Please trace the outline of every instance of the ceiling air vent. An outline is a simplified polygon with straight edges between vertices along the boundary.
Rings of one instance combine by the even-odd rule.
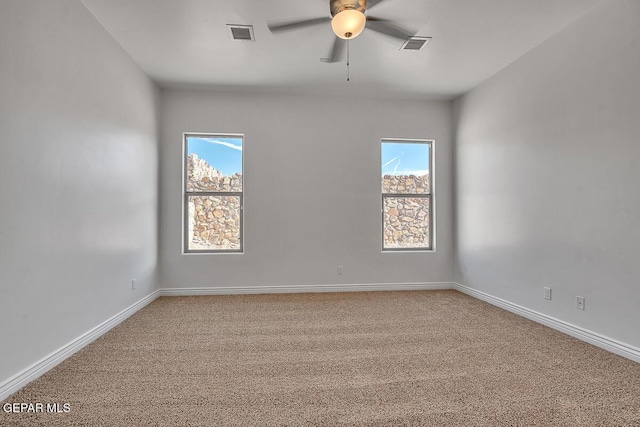
[[[253,27],[250,25],[243,25],[227,24],[231,39],[235,41],[255,41],[253,30]]]
[[[414,36],[407,39],[403,44],[399,50],[419,51],[423,49],[428,43],[431,39],[431,37]]]

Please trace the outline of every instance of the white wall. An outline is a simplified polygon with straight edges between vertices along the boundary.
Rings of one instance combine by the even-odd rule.
[[[151,82],[77,0],[24,1],[20,0],[1,0],[0,8],[0,324],[3,328],[0,343],[0,383],[157,289],[157,168],[156,107],[158,93]],[[130,282],[133,277],[138,281],[138,289],[132,292]]]
[[[640,348],[640,189],[640,2],[633,0],[613,0],[604,3],[457,101],[456,188],[458,282],[526,307]],[[580,311],[574,307],[576,295],[586,296],[586,311]],[[543,300],[544,285],[553,288],[553,301]]]
[[[161,135],[161,256],[160,254],[162,287],[201,287],[348,284],[427,282],[450,282],[452,277],[451,103],[325,97],[214,93],[167,90],[162,92]],[[244,166],[245,216],[245,254],[181,255],[182,163],[182,132],[220,132],[245,134]],[[380,141],[384,137],[436,139],[437,201],[437,253],[381,253]],[[344,276],[337,276],[337,265],[344,265]],[[342,80],[335,83],[347,86]]]

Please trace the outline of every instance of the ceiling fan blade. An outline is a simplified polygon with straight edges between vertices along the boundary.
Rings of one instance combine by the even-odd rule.
[[[381,3],[386,0],[367,0],[367,10],[368,10],[380,3]]]
[[[345,45],[347,41],[338,37],[335,37],[331,50],[327,58],[321,58],[322,62],[332,63],[339,62]]]
[[[380,33],[385,35],[399,39],[404,40],[415,35],[415,33],[408,30],[402,28],[396,25],[391,23],[391,21],[371,16],[367,16],[366,28]]]
[[[332,19],[329,17],[323,17],[317,18],[279,22],[267,23],[268,27],[272,33],[296,29],[306,27],[317,25],[330,21]]]

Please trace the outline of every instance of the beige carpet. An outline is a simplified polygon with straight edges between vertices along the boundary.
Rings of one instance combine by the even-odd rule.
[[[70,403],[70,413],[0,414],[0,426],[260,426],[264,425],[371,426],[640,426],[640,365],[454,291],[415,291],[276,295],[163,297],[4,402]]]

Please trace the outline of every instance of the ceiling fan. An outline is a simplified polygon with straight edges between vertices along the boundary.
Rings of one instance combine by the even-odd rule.
[[[329,0],[331,16],[300,20],[284,21],[268,23],[268,27],[272,33],[276,33],[323,24],[330,21],[333,30],[336,36],[328,56],[320,60],[329,63],[339,62],[345,45],[347,41],[356,37],[366,28],[391,37],[405,41],[415,34],[394,24],[388,20],[369,15],[365,15],[365,11],[381,3],[386,0]]]

